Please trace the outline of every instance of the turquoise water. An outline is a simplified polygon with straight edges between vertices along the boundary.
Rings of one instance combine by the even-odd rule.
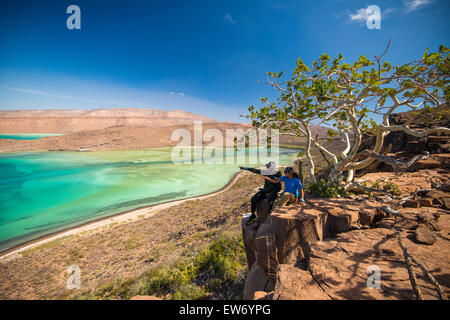
[[[238,164],[174,164],[171,160],[171,148],[160,148],[145,151],[73,152],[28,152],[0,154],[0,251],[38,237],[105,216],[143,206],[205,194],[218,190],[227,184],[233,175],[239,171]],[[280,163],[290,164],[300,150],[293,149],[280,149]],[[226,157],[233,157],[233,150],[225,152]]]
[[[24,140],[32,140],[39,139],[44,137],[53,136],[58,136],[63,134],[0,134],[0,139],[5,139]]]

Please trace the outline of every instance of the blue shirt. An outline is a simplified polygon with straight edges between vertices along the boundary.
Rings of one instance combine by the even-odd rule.
[[[288,192],[293,194],[296,195],[297,190],[303,189],[303,187],[300,180],[298,178],[294,177],[291,179],[286,176],[282,176],[280,180],[285,182],[285,189],[283,192],[283,193]]]

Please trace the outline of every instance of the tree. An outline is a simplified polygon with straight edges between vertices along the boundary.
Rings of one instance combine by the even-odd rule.
[[[407,124],[394,126],[389,123],[389,116],[398,109],[431,110],[448,104],[450,93],[449,86],[450,60],[448,48],[441,45],[438,52],[428,53],[428,48],[421,58],[400,66],[393,66],[382,58],[389,48],[390,42],[382,55],[374,57],[373,62],[363,55],[353,64],[345,63],[341,54],[330,62],[330,57],[325,53],[309,67],[299,58],[289,81],[281,82],[283,73],[267,72],[267,83],[279,92],[279,97],[275,101],[267,102],[267,98],[261,98],[262,105],[258,109],[251,105],[248,109],[254,126],[258,128],[276,128],[283,134],[306,137],[305,153],[308,164],[310,182],[316,182],[314,161],[311,155],[311,146],[318,148],[331,165],[328,183],[343,183],[346,173],[346,187],[353,181],[355,170],[368,167],[375,159],[369,154],[361,160],[355,161],[361,142],[363,133],[370,132],[376,134],[376,142],[372,152],[376,154],[381,151],[385,137],[391,132],[400,131],[419,137],[423,137],[435,132],[443,132],[450,133],[450,129],[444,127],[432,128],[421,132],[413,130]],[[327,149],[324,143],[311,135],[311,125],[321,125],[329,128],[327,132],[329,137],[340,137],[345,143],[345,149],[334,153]],[[372,118],[376,115],[381,115],[381,123],[377,124]]]

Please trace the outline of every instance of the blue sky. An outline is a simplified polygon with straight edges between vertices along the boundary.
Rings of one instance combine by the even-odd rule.
[[[400,64],[421,56],[426,48],[436,50],[441,43],[449,47],[450,14],[450,0],[388,0],[384,1],[324,0],[242,0],[238,1],[112,0],[72,0],[48,1],[2,0],[0,4],[0,109],[80,108],[85,109],[112,107],[145,107],[169,110],[181,109],[202,114],[220,120],[244,121],[238,113],[246,113],[248,105],[257,104],[262,96],[274,97],[272,89],[256,82],[265,80],[267,71],[292,71],[298,57],[309,64],[325,51],[332,56],[342,53],[347,61],[352,61],[361,53],[370,57],[383,52],[389,40],[393,41],[386,58],[395,64]],[[370,5],[379,5],[382,17],[380,30],[369,30],[366,25],[363,9]],[[66,26],[66,8],[73,3],[81,8],[81,30],[69,30]]]

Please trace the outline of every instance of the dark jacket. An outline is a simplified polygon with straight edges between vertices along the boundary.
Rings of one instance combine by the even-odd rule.
[[[269,181],[265,180],[264,187],[263,185],[262,191],[266,193],[278,193],[281,189],[281,183],[273,183]],[[263,175],[273,179],[280,179],[281,177],[281,171],[276,171],[278,172],[274,175]],[[247,168],[246,170],[257,174],[261,174],[261,169]]]

